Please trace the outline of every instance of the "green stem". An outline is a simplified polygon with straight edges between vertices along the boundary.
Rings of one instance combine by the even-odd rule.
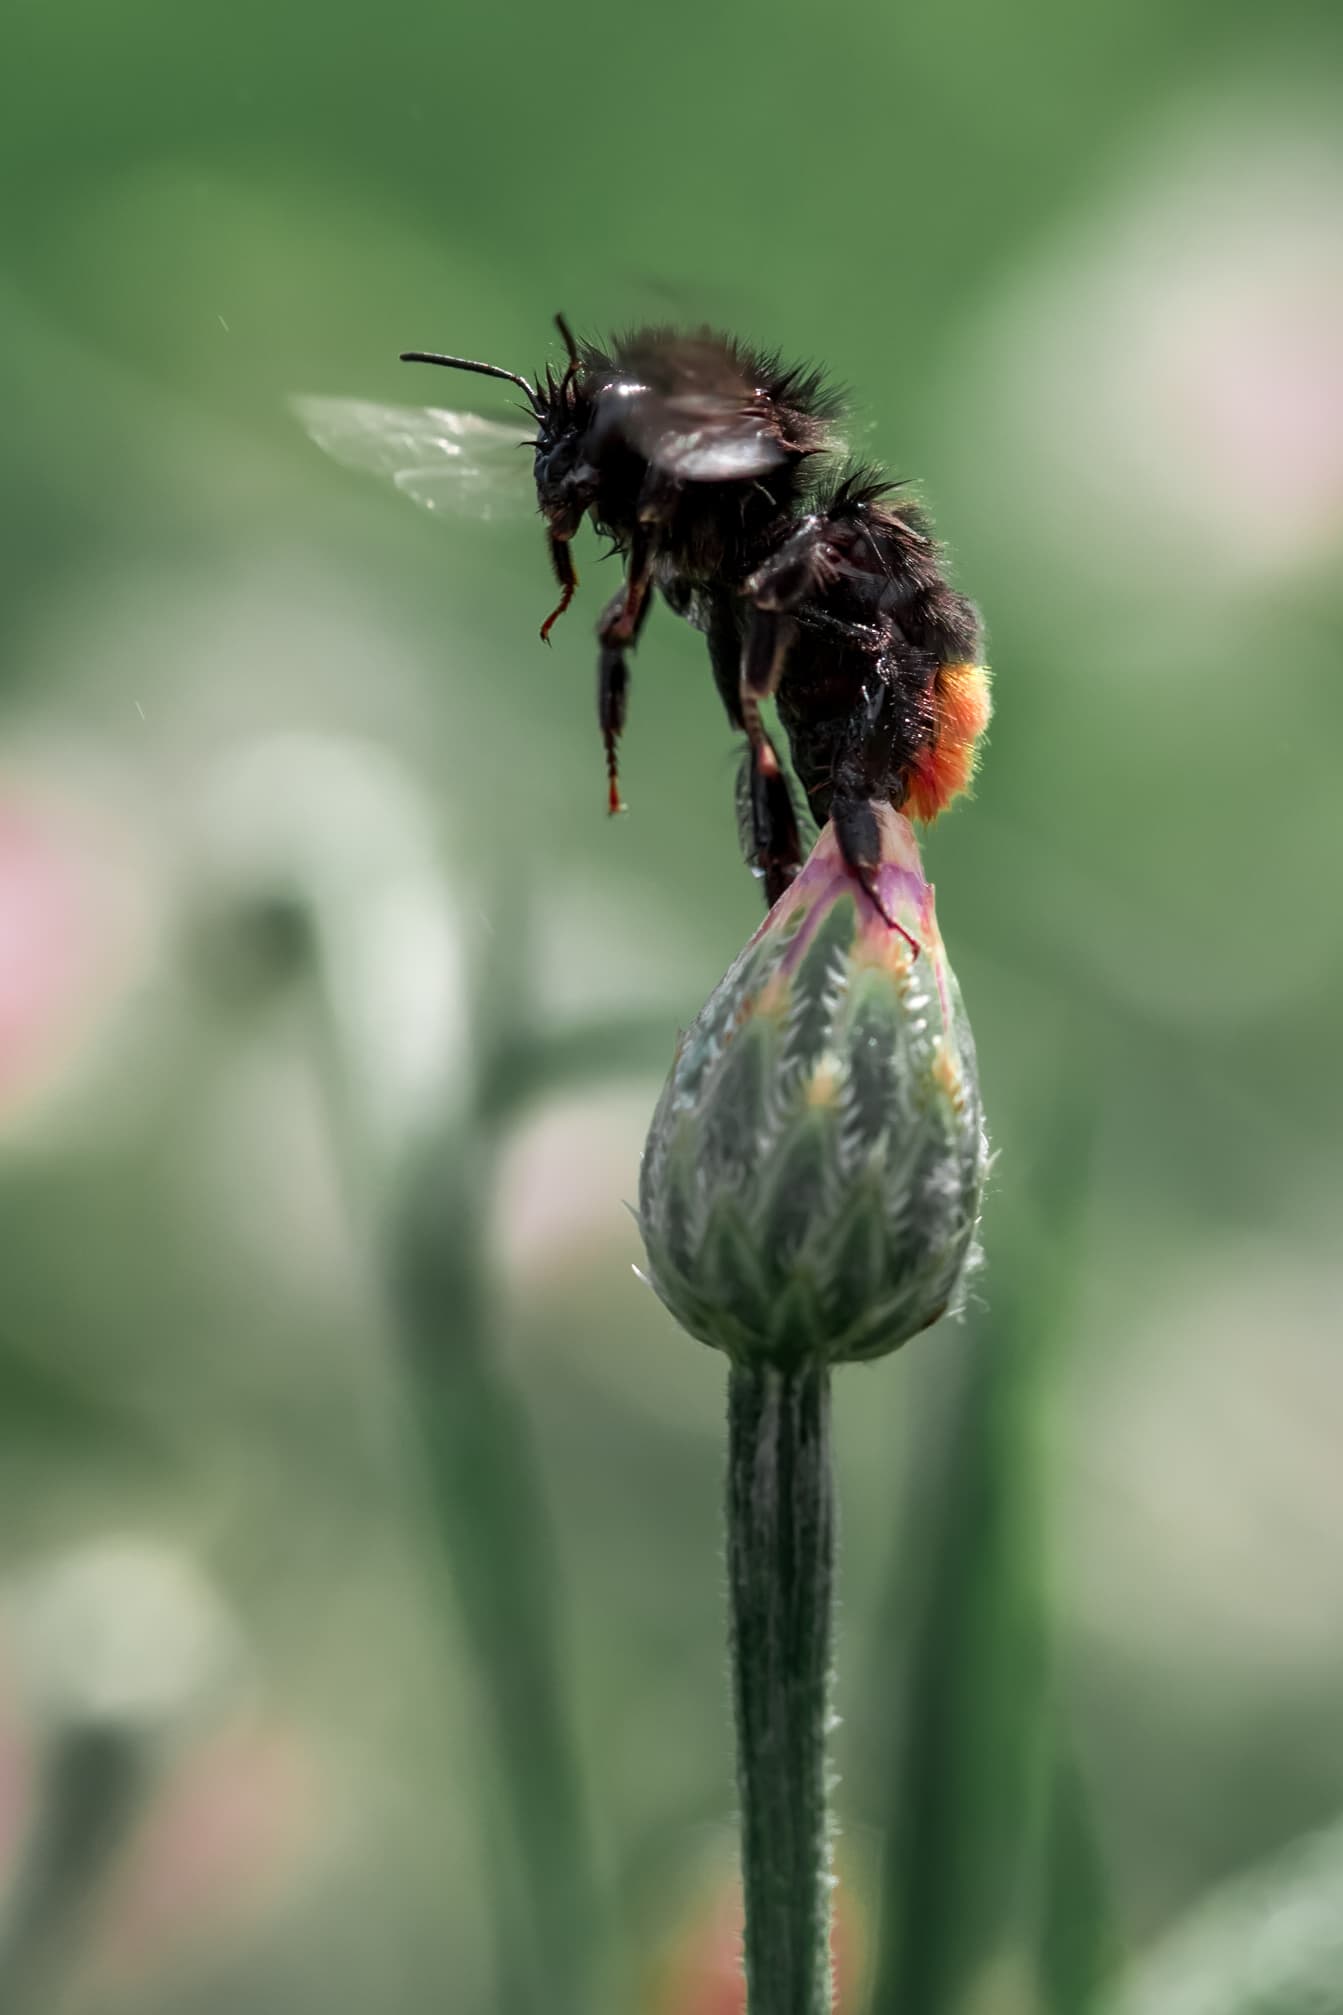
[[[835,1533],[828,1369],[812,1366],[791,1370],[734,1364],[729,1374],[728,1563],[746,1926],[745,1949],[750,2015],[827,2015],[831,2008],[830,1887],[825,1751],[832,1642]]]

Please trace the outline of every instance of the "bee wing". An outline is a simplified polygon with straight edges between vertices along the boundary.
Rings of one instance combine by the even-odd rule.
[[[655,465],[683,482],[704,482],[749,479],[782,465],[793,451],[781,434],[778,410],[749,380],[730,345],[707,333],[675,335],[655,330],[623,346],[621,362],[635,382],[626,389],[622,423],[634,445]]]
[[[635,401],[627,423],[632,439],[649,460],[684,482],[709,482],[752,478],[784,463],[788,456],[771,414],[742,407],[741,403],[690,397],[661,398],[650,393]]]
[[[517,425],[497,422],[466,411],[410,407],[314,396],[297,396],[290,402],[305,431],[322,450],[344,466],[385,479],[423,508],[437,513],[488,519],[522,517],[535,510],[535,493],[530,480],[530,467],[518,449],[525,443]]]

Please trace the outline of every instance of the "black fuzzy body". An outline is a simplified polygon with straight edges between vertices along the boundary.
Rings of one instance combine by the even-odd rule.
[[[576,523],[585,514],[621,553],[630,554],[644,531],[652,531],[655,577],[677,604],[692,588],[742,582],[784,534],[809,490],[812,459],[829,449],[839,402],[816,371],[784,367],[778,358],[707,330],[686,333],[652,327],[617,337],[604,347],[582,344],[569,371],[543,378],[535,470],[540,510],[551,522]],[[740,477],[721,472],[738,455],[751,465]],[[686,473],[695,458],[713,474]]]
[[[578,587],[570,546],[588,520],[625,559],[625,579],[598,621],[598,712],[606,749],[610,810],[620,810],[616,751],[628,708],[629,662],[655,592],[706,635],[715,681],[730,723],[748,738],[739,785],[746,853],[773,902],[796,873],[803,855],[796,808],[759,706],[775,696],[799,783],[818,822],[832,818],[845,860],[874,899],[879,802],[931,817],[968,778],[973,746],[953,761],[937,761],[937,744],[952,719],[944,676],[976,664],[981,640],[976,611],[949,587],[927,522],[872,470],[836,475],[839,399],[816,369],[797,367],[710,329],[640,328],[599,345],[575,342],[560,318],[569,364],[524,387],[537,421],[534,474],[561,600],[541,629],[544,638]],[[436,361],[508,378],[498,367],[439,357]]]
[[[913,505],[900,508],[881,479],[863,471],[850,476],[823,499],[751,582],[757,599],[778,582],[781,607],[790,607],[797,629],[777,686],[777,704],[797,775],[818,823],[833,815],[854,827],[855,803],[884,802],[903,809],[920,757],[932,749],[943,726],[939,686],[944,667],[976,663],[982,648],[981,623],[972,605],[953,591],[943,576],[939,552],[922,514]],[[793,578],[790,559],[798,557],[800,578]]]

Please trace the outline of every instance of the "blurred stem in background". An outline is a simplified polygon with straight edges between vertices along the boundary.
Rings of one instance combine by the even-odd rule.
[[[1031,1214],[998,1212],[1002,1259],[989,1277],[989,1314],[961,1338],[946,1337],[938,1418],[919,1427],[929,1458],[917,1467],[887,1614],[890,1645],[876,1668],[907,1672],[891,1767],[889,1825],[873,2008],[884,2015],[912,2009],[940,2015],[1013,1997],[1053,2015],[1088,2015],[1113,1957],[1109,1912],[1082,1786],[1057,1710],[1046,1556],[1041,1424],[1052,1394],[1087,1189],[1089,1131],[1076,1120],[1083,1101],[1063,1098],[1054,1139],[1033,1144],[1034,1165],[1049,1172],[1048,1193],[1033,1197]],[[889,1689],[883,1680],[870,1709],[874,1728],[889,1720]]]
[[[504,2006],[588,2015],[597,1905],[588,1830],[565,1703],[558,1603],[559,1576],[525,1408],[501,1364],[491,1307],[484,1207],[492,1174],[488,1152],[459,1137],[428,1156],[405,1184],[402,1208],[391,1219],[388,1276],[411,1405],[423,1447],[442,1554],[476,1654],[488,1710],[498,1732],[498,1768],[505,1789],[522,1884],[499,1945]]]
[[[1136,1965],[1116,1996],[1106,2003],[1106,2015],[1339,2015],[1343,2008],[1343,1825],[1343,1820],[1292,1845],[1205,1899]]]
[[[1041,2006],[1048,2015],[1092,2015],[1121,1962],[1122,1945],[1111,1902],[1108,1875],[1101,1854],[1090,1796],[1065,1731],[1056,1728],[1050,1783],[1038,1949]]]
[[[36,1810],[0,1928],[0,2008],[8,2015],[46,2015],[62,2004],[64,1992],[87,1949],[87,1931],[106,1890],[106,1883],[146,1801],[155,1774],[144,1744],[117,1727],[91,1727],[66,1729],[51,1743],[39,1763]]]
[[[250,1661],[231,1615],[185,1557],[151,1542],[105,1540],[63,1553],[8,1585],[1,1599],[7,1652],[15,1663],[22,1720],[34,1737],[32,1781],[17,1859],[0,1915],[0,2007],[6,2015],[46,2015],[62,2005],[88,1953],[88,1932],[106,1898],[109,1881],[147,1804],[184,1741],[216,1718],[250,1678]]]
[[[585,1066],[609,1067],[610,1050],[637,1061],[644,1030],[606,1029],[604,1044],[551,1040],[524,1018],[529,991],[509,968],[523,925],[487,938],[480,971],[468,971],[464,930],[441,866],[432,824],[401,773],[371,748],[289,741],[258,751],[219,795],[220,832],[246,835],[245,859],[233,861],[229,910],[236,921],[293,910],[319,1012],[318,1034],[335,1133],[394,1327],[408,1417],[421,1450],[434,1535],[475,1656],[507,1824],[482,1826],[492,1859],[487,1885],[495,1900],[498,2007],[508,2015],[591,2015],[598,1909],[592,1850],[566,1701],[555,1552],[525,1408],[500,1353],[488,1227],[499,1135],[522,1084],[532,1096]]]

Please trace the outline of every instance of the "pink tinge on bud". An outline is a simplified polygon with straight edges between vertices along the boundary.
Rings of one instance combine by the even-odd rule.
[[[886,1354],[961,1305],[972,1264],[988,1155],[971,1028],[938,932],[933,896],[909,821],[893,809],[873,807],[876,830],[865,869],[849,866],[831,827],[682,1036],[649,1129],[640,1174],[640,1220],[652,1285],[685,1331],[739,1361],[840,1363]]]
[[[936,975],[945,1018],[949,1010],[944,978],[942,941],[937,927],[933,885],[925,879],[915,828],[909,819],[888,805],[873,805],[880,833],[880,856],[871,894],[844,859],[833,826],[827,823],[797,877],[773,907],[751,942],[786,930],[800,918],[779,968],[779,981],[786,982],[800,964],[817,926],[836,901],[852,899],[857,913],[857,933],[852,953],[860,960],[902,971],[916,954],[927,957]]]

